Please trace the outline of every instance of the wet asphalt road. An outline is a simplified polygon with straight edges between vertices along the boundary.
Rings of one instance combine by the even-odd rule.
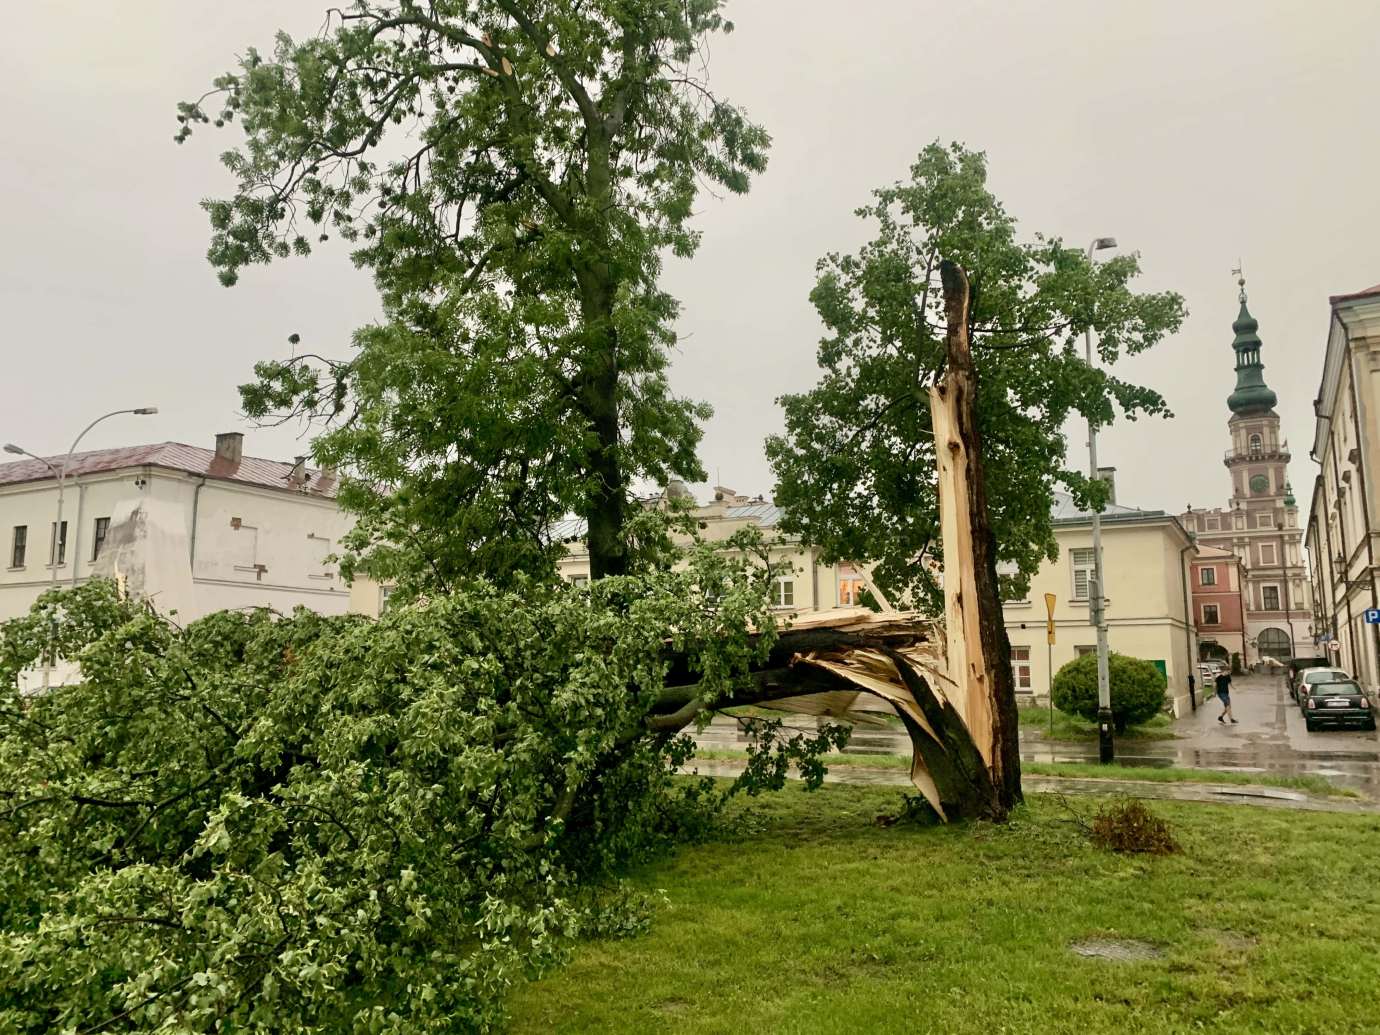
[[[1292,701],[1280,676],[1243,676],[1234,681],[1232,699],[1237,725],[1223,725],[1216,720],[1222,708],[1215,698],[1199,703],[1198,708],[1174,724],[1175,740],[1142,741],[1124,740],[1116,744],[1116,758],[1122,765],[1194,768],[1288,775],[1317,775],[1380,800],[1380,734],[1355,730],[1307,731],[1299,708]],[[1096,762],[1098,753],[1096,741],[1050,741],[1037,730],[1022,729],[1021,750],[1022,760],[1052,762]],[[908,737],[893,728],[859,727],[854,730],[848,753],[910,753]],[[735,721],[718,717],[696,740],[705,748],[742,748],[746,741]],[[792,716],[788,722],[812,729],[813,719]]]

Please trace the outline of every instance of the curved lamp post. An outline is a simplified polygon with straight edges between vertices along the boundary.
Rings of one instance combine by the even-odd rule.
[[[57,514],[52,539],[50,562],[50,589],[56,589],[59,560],[58,548],[61,543],[65,560],[65,538],[62,533],[64,502],[65,478],[76,450],[84,436],[98,424],[111,417],[127,414],[140,415],[158,414],[158,408],[150,406],[112,411],[93,420],[77,435],[63,460],[60,468],[55,468],[51,462],[12,443],[6,444],[3,450],[12,454],[27,456],[43,464],[58,480]],[[45,690],[49,688],[51,669],[55,661],[56,619],[54,617],[51,631],[49,656],[44,668],[43,685]]]

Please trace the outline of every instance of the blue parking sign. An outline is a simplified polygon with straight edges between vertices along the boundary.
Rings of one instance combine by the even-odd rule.
[[[1380,624],[1380,609],[1367,609],[1365,612],[1365,622],[1368,624]]]

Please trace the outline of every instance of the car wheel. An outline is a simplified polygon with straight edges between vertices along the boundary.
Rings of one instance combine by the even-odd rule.
[[[1305,726],[1307,732],[1315,732],[1317,727],[1313,720],[1309,717],[1305,716]]]
[[[1373,717],[1363,729],[1370,732],[1375,732],[1377,728],[1376,720]]]

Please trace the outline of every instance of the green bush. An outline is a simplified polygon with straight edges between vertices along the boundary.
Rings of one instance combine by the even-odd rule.
[[[1118,733],[1124,733],[1127,727],[1145,722],[1160,712],[1163,706],[1166,687],[1165,677],[1153,663],[1113,652],[1109,656],[1109,676],[1113,722]],[[1064,665],[1055,676],[1052,689],[1053,703],[1059,710],[1096,721],[1098,711],[1096,654],[1086,654]]]

